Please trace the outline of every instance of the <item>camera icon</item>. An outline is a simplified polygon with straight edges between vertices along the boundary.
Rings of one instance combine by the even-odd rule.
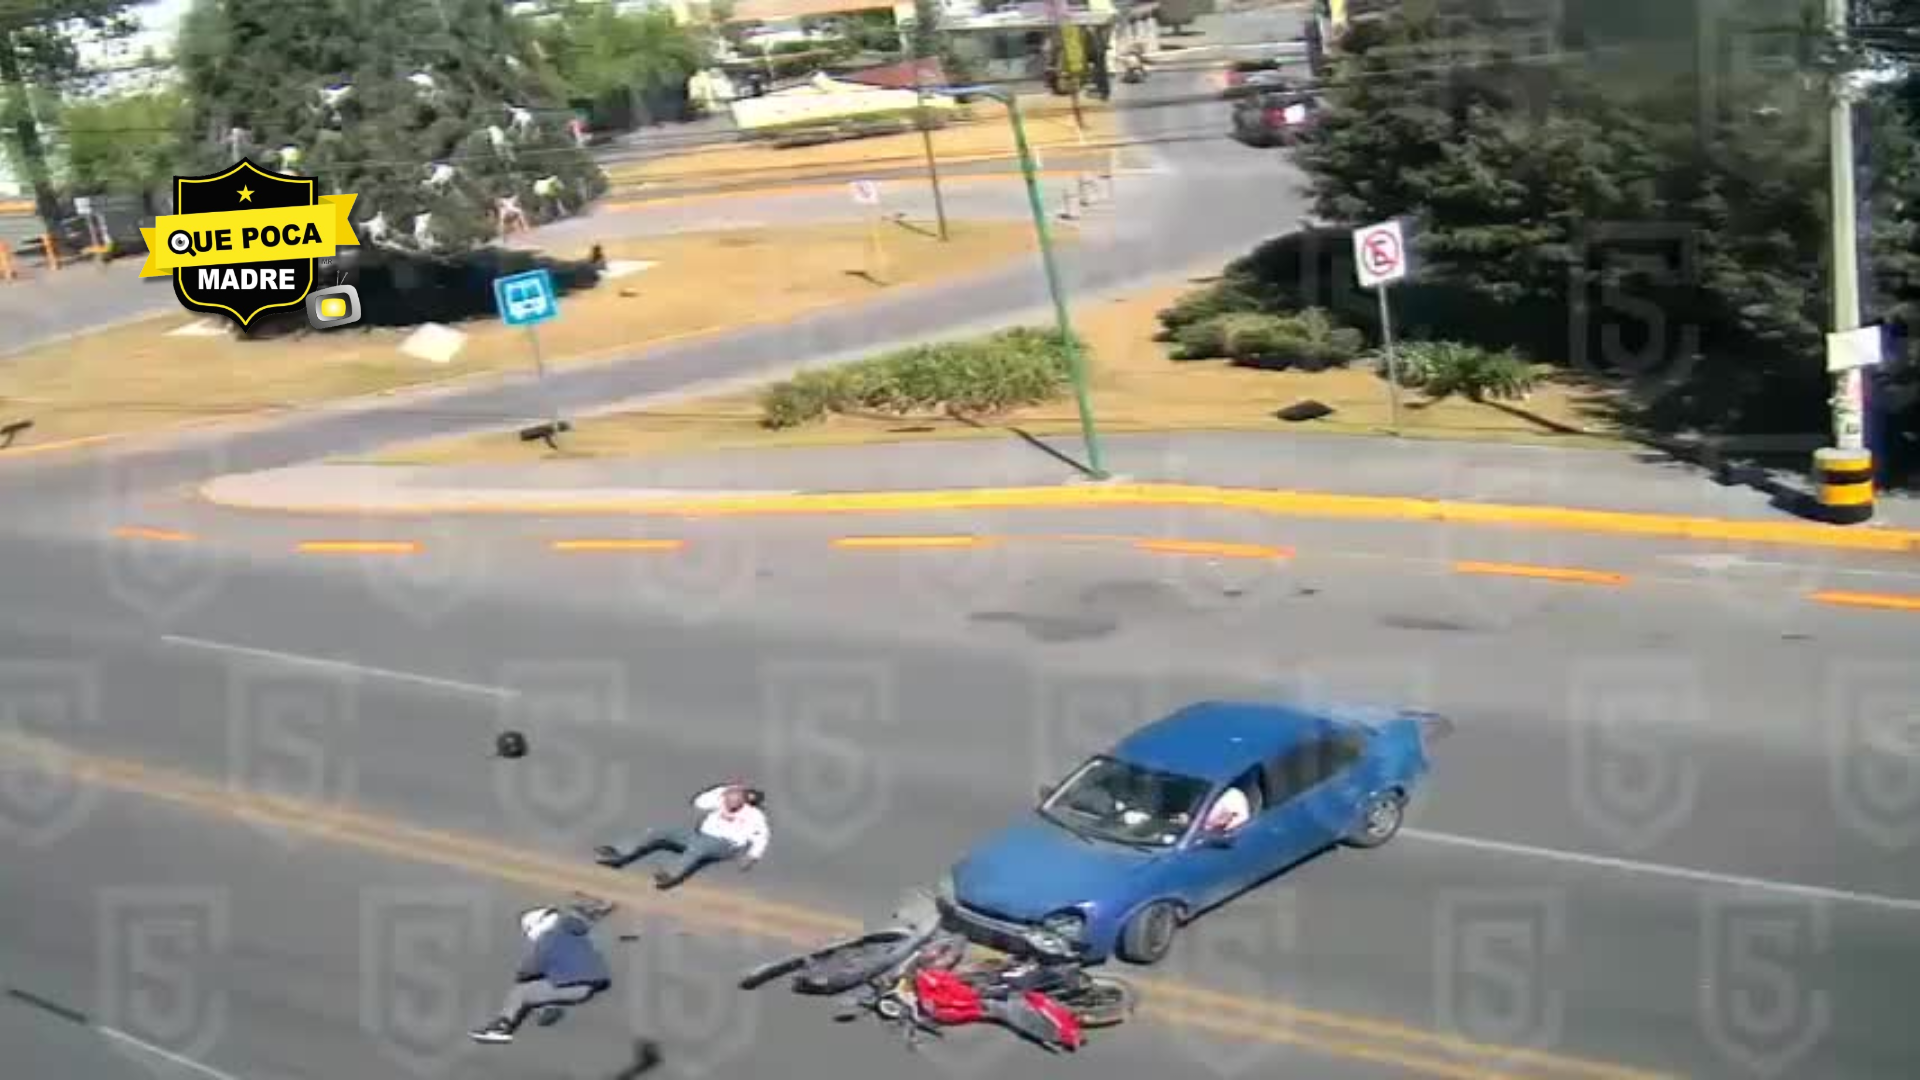
[[[305,301],[307,319],[311,328],[318,330],[332,329],[357,323],[361,318],[361,305],[357,290],[352,285],[339,285],[309,293]]]

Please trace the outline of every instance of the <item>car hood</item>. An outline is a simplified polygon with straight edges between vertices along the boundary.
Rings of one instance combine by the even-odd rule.
[[[1138,878],[1164,855],[1100,841],[1087,842],[1037,817],[1005,829],[973,849],[953,870],[955,898],[964,904],[1021,921],[1037,921],[1061,909],[1090,902],[1108,904],[1124,899]]]

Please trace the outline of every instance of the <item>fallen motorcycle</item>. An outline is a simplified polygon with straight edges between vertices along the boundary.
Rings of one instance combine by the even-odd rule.
[[[966,962],[967,939],[944,929],[937,904],[925,893],[911,893],[898,907],[889,926],[760,966],[741,979],[742,989],[754,989],[789,974],[794,992],[810,995],[843,995],[845,1020],[867,1011],[901,1027],[911,1043],[942,1028],[984,1022],[998,1023],[1052,1050],[1074,1050],[1084,1043],[1084,1029],[1116,1025],[1131,1015],[1135,998],[1131,985],[1110,977],[1090,975],[1074,957],[1039,952],[1027,957],[1002,957]]]
[[[936,903],[929,893],[910,892],[896,908],[890,926],[824,945],[811,951],[768,963],[749,972],[738,984],[744,990],[753,990],[784,976],[792,975],[791,990],[805,995],[835,995],[855,990],[902,968],[942,931],[942,919]]]
[[[1059,958],[997,958],[965,963],[965,941],[948,936],[930,941],[915,958],[888,979],[876,979],[850,1001],[856,1011],[869,1011],[898,1026],[912,1046],[924,1035],[940,1036],[944,1028],[987,1022],[996,1023],[1050,1050],[1072,1052],[1085,1044],[1085,1030],[1116,1025],[1131,1017],[1136,999],[1132,987],[1119,979],[1088,974],[1077,962]]]

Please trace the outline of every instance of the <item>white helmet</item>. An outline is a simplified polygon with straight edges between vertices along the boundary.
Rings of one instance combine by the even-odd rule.
[[[520,924],[524,934],[529,941],[536,940],[552,926],[559,921],[560,913],[551,908],[543,907],[528,910],[521,915]]]

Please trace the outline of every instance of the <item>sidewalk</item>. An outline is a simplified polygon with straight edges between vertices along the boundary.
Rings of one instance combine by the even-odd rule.
[[[219,478],[201,489],[208,501],[231,508],[299,513],[384,514],[483,513],[784,513],[904,510],[1004,506],[1053,507],[1197,503],[1306,516],[1499,522],[1608,532],[1740,538],[1920,552],[1920,499],[1885,495],[1872,525],[1844,529],[1801,521],[1749,486],[1721,485],[1697,469],[1623,452],[1353,437],[1220,433],[1113,437],[1103,444],[1110,484],[1087,483],[1070,461],[1083,458],[1078,440],[1054,439],[1045,447],[1014,439],[718,453],[673,458],[433,467],[311,465]]]

